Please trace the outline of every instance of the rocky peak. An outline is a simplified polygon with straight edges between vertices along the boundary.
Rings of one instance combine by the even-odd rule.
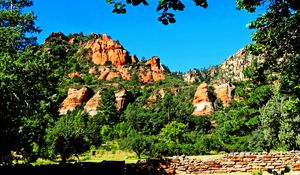
[[[54,41],[58,39],[61,40],[67,41],[70,39],[61,32],[53,32],[45,39],[45,43],[54,42],[56,42]]]
[[[258,57],[251,54],[244,49],[240,49],[237,53],[233,55],[226,59],[223,63],[218,66],[219,68],[219,73],[221,78],[226,80],[229,81],[233,82],[245,80],[245,76],[244,76],[243,72],[253,61],[258,59]]]
[[[99,37],[95,35],[93,39],[87,42],[87,43],[84,48],[89,49],[90,49],[89,55],[89,59],[95,64],[100,65],[110,64],[110,63],[114,66],[121,66],[131,62],[132,59],[130,58],[128,53],[119,42],[115,41],[105,34],[104,34]]]
[[[159,70],[161,66],[160,63],[160,59],[156,56],[154,56],[151,58],[147,61],[146,61],[145,65],[146,63],[146,65],[151,67],[151,70]]]
[[[182,75],[184,81],[190,83],[194,83],[198,81],[199,79],[199,75],[198,77],[197,72],[196,70],[192,70]]]

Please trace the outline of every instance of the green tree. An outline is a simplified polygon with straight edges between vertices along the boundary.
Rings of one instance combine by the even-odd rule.
[[[278,94],[268,101],[268,102],[265,106],[261,108],[260,112],[261,128],[263,133],[264,139],[270,149],[276,149],[280,148],[288,150],[289,149],[295,149],[297,142],[296,138],[299,137],[300,115],[299,117],[298,108],[299,100],[293,100],[295,99],[285,97]]]
[[[115,97],[115,93],[113,88],[109,88],[109,89],[102,91],[101,95],[101,99],[99,101],[98,114],[96,115],[94,120],[100,125],[104,125],[105,124],[109,125],[113,125],[119,121],[119,114],[116,107]]]
[[[32,1],[28,0],[1,0],[0,3],[0,53],[0,93],[2,94],[0,98],[0,136],[1,142],[0,147],[0,162],[10,163],[11,159],[10,151],[15,151],[20,152],[25,143],[23,143],[23,136],[20,132],[24,117],[31,115],[35,112],[34,108],[38,106],[38,101],[40,98],[39,92],[36,91],[41,83],[34,83],[42,79],[37,79],[33,76],[38,75],[38,70],[34,70],[40,66],[34,62],[35,55],[27,59],[25,55],[33,51],[30,47],[25,51],[24,51],[26,47],[36,45],[36,38],[33,34],[41,32],[34,24],[36,18],[32,12],[24,13],[24,8],[32,6]],[[27,91],[33,88],[33,93]]]
[[[0,0],[0,23],[1,27],[0,34],[0,38],[2,38],[0,41],[0,51],[5,53],[14,54],[18,51],[25,49],[27,46],[36,44],[36,38],[34,35],[35,33],[39,33],[41,30],[37,27],[35,25],[36,16],[32,13],[34,12],[23,13],[24,8],[32,6],[33,4],[32,0]]]
[[[66,163],[67,159],[72,155],[76,155],[78,158],[78,154],[82,153],[90,149],[90,146],[94,144],[99,144],[101,140],[99,139],[100,132],[94,124],[89,122],[87,114],[83,113],[82,110],[74,110],[65,115],[60,117],[55,123],[54,127],[47,130],[46,141],[48,145],[49,151],[50,156],[56,156],[58,153],[61,157],[61,163]]]
[[[300,61],[299,60],[299,51],[300,41],[299,43],[300,32],[298,29],[300,26],[299,22],[300,18],[300,5],[299,1],[291,0],[283,0],[277,1],[267,0],[263,1],[257,0],[252,1],[244,0],[237,0],[239,9],[245,9],[251,12],[255,12],[256,8],[262,6],[266,7],[265,13],[261,15],[254,21],[249,24],[249,28],[256,30],[252,37],[253,43],[246,47],[255,54],[260,54],[265,58],[264,67],[272,71],[271,72],[280,74],[281,88],[281,93],[288,93],[291,95],[296,95],[299,99],[299,73],[298,75]]]
[[[162,140],[166,142],[172,142],[179,143],[183,142],[184,138],[183,138],[187,128],[185,124],[177,122],[178,121],[172,121],[172,122],[166,125],[165,126],[161,131],[159,135]]]
[[[142,133],[134,131],[132,131],[127,137],[121,140],[121,147],[124,149],[129,149],[135,152],[139,160],[141,158],[141,154],[142,154],[150,150],[151,149],[152,141],[151,136],[143,135]]]

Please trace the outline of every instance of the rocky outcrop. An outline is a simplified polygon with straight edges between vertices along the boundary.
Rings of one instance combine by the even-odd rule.
[[[208,115],[212,113],[214,109],[213,103],[214,98],[210,98],[213,95],[208,93],[208,85],[204,82],[199,85],[199,86],[196,91],[194,97],[193,106],[194,104],[195,109],[193,113],[195,115]],[[221,100],[222,104],[225,106],[229,105],[229,104],[233,98],[233,97],[232,93],[235,87],[235,86],[232,85],[228,83],[225,83],[221,84],[214,84],[213,86],[213,90],[216,97],[215,98]]]
[[[136,55],[132,55],[134,56],[131,56],[131,62],[133,63],[137,63],[138,61],[138,57],[137,59]]]
[[[253,55],[252,55],[244,49],[240,49],[237,53],[233,55],[226,59],[223,63],[218,66],[219,68],[219,73],[221,78],[226,80],[228,81],[229,80],[233,82],[245,80],[245,76],[244,76],[243,72],[247,66],[249,66],[254,60],[258,60],[258,57]]]
[[[157,56],[153,57],[146,62],[146,67],[140,67],[140,71],[139,75],[138,75],[141,82],[143,83],[147,83],[155,81],[159,81],[160,80],[165,79],[165,75],[163,67],[160,63],[160,60]]]
[[[132,76],[133,73],[137,73],[139,78],[140,82],[144,83],[148,83],[165,79],[165,71],[161,65],[160,67],[160,63],[159,58],[155,57],[152,58],[146,62],[146,66],[140,66],[138,70],[132,66],[120,66],[116,67],[112,66],[108,67],[103,65],[99,66],[97,70],[95,66],[91,67],[88,71],[88,73],[92,75],[95,74],[99,74],[98,78],[96,79],[101,80],[112,80],[115,78],[119,78],[123,80],[130,80]]]
[[[66,111],[71,111],[75,109],[76,109],[77,106],[83,104],[81,103],[87,102],[91,95],[91,91],[86,87],[83,87],[79,89],[77,88],[71,88],[68,90],[68,94],[65,100],[62,102],[61,107],[58,112],[59,112],[60,115],[66,114],[68,112]]]
[[[100,90],[96,92],[92,98],[90,98],[84,107],[85,112],[86,112],[91,116],[93,116],[97,114],[97,109],[99,105],[99,102],[101,97],[100,95],[101,91]]]
[[[208,115],[212,113],[213,111],[213,104],[209,98],[208,89],[208,87],[206,83],[204,82],[202,83],[201,83],[199,87],[198,87],[194,96],[193,104],[195,108],[193,115]]]
[[[68,110],[69,111],[76,109],[76,107],[85,103],[86,102],[85,106],[84,107],[84,111],[88,113],[89,115],[93,116],[97,114],[98,113],[98,109],[100,102],[101,94],[102,90],[98,90],[93,96],[91,96],[92,92],[88,88],[84,87],[80,89],[72,88],[69,89],[68,94],[66,98],[63,102],[61,106],[62,106],[59,110],[60,115],[66,114]],[[127,104],[133,100],[132,98],[132,94],[128,91],[124,89],[119,90],[115,91],[115,98],[116,108],[118,111],[123,110],[126,108]]]
[[[81,77],[82,76],[81,72],[73,72],[67,75],[69,76],[67,77],[72,78]]]
[[[129,102],[132,100],[132,96],[130,92],[129,92],[124,89],[123,89],[116,91],[115,94],[116,107],[118,111],[124,110]]]
[[[224,84],[217,85],[213,85],[214,91],[218,100],[219,98],[222,102],[224,106],[226,106],[230,103],[233,98],[232,93],[235,87],[235,86],[228,83],[224,83]]]
[[[122,45],[117,42],[113,40],[105,34],[104,34],[99,37],[89,41],[85,46],[86,49],[90,49],[89,57],[92,62],[99,65],[111,64],[115,66],[121,66],[126,64],[132,61],[132,58],[129,57],[128,52],[124,49]]]
[[[145,64],[148,66],[150,66],[151,70],[160,70],[160,60],[157,56],[153,56],[152,58],[148,60]]]
[[[184,81],[189,83],[193,83],[198,81],[199,80],[198,76],[197,76],[195,71],[191,71],[189,72],[188,72],[182,75]]]

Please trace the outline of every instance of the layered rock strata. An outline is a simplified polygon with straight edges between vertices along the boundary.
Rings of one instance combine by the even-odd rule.
[[[67,96],[63,102],[62,101],[61,107],[58,112],[59,112],[60,115],[66,114],[68,111],[72,111],[72,110],[76,109],[77,106],[82,104],[85,102],[87,102],[91,95],[89,94],[91,94],[90,90],[86,87],[83,87],[79,89],[77,88],[69,88]]]
[[[89,57],[91,61],[95,64],[100,65],[110,64],[110,63],[115,66],[119,66],[124,65],[132,60],[129,56],[127,51],[124,49],[122,45],[117,42],[113,40],[105,34],[104,34],[97,38],[89,41],[85,46],[86,49],[90,49]]]
[[[84,107],[84,111],[88,113],[89,115],[93,116],[97,114],[100,103],[101,95],[102,90],[98,90],[92,97],[91,94],[91,90],[85,87],[81,88],[82,89],[71,88],[68,90],[68,94],[67,96],[61,105],[61,107],[58,112],[62,115],[66,114],[69,111],[76,109],[79,105],[83,105],[86,101],[86,103]],[[116,109],[120,111],[125,109],[128,103],[132,100],[132,96],[130,92],[129,92],[124,89],[119,89],[121,90],[115,91],[115,99]]]

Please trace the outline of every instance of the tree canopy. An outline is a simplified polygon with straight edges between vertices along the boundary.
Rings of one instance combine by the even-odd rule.
[[[156,10],[156,11],[161,13],[161,14],[158,18],[158,20],[163,23],[161,24],[167,25],[170,23],[175,23],[176,21],[174,13],[174,11],[183,11],[185,7],[183,1],[179,0],[158,0],[158,4]],[[126,3],[122,1],[117,0],[106,0],[107,3],[113,5],[113,9],[112,12],[120,14],[125,14],[126,12],[126,4],[135,6],[142,5],[148,5],[148,4],[147,0],[126,0]],[[193,1],[195,5],[200,7],[207,8],[208,5],[206,0],[193,0]]]

